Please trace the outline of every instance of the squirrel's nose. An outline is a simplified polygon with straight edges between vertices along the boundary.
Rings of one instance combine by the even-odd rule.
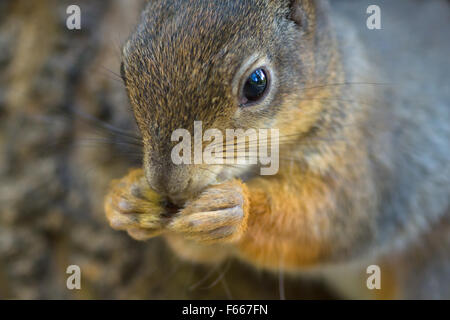
[[[184,193],[188,187],[189,183],[189,178],[188,173],[185,167],[183,166],[167,165],[169,166],[150,166],[145,169],[146,175],[147,180],[151,188],[157,192],[163,195],[171,197],[178,197]]]

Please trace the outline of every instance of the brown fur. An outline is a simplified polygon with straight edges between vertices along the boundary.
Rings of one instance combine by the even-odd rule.
[[[198,261],[209,262],[233,255],[262,268],[294,272],[343,264],[366,259],[394,242],[405,227],[396,220],[397,205],[386,198],[394,185],[391,152],[397,148],[383,133],[393,131],[384,121],[390,117],[384,106],[374,108],[376,91],[370,86],[353,87],[341,85],[355,80],[355,72],[366,67],[362,62],[367,61],[364,51],[356,47],[350,52],[344,52],[331,25],[326,2],[309,0],[285,1],[248,0],[236,1],[208,1],[157,0],[150,1],[139,26],[124,48],[123,75],[131,102],[144,142],[144,170],[132,173],[114,186],[106,201],[107,215],[113,227],[127,230],[134,237],[141,240],[163,233],[181,257]],[[234,171],[225,166],[173,165],[170,158],[172,143],[169,138],[174,129],[183,128],[191,131],[195,120],[203,121],[205,128],[279,128],[282,139],[280,154],[280,172],[274,177],[257,177],[254,166]],[[267,58],[276,74],[274,95],[268,104],[246,109],[240,108],[232,83],[242,63],[255,53]],[[143,181],[137,185],[144,190],[155,190],[159,197],[130,198],[130,180]],[[165,210],[161,199],[169,199],[181,208],[175,215],[161,214]],[[117,218],[128,214],[118,207],[119,199],[126,199],[135,215]],[[397,291],[393,280],[387,280],[386,298]],[[400,211],[409,211],[405,205]]]

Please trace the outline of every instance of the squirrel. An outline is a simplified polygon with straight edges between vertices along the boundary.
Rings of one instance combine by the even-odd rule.
[[[345,297],[391,299],[428,298],[450,298],[450,171],[448,86],[445,94],[445,77],[448,73],[448,57],[441,60],[441,83],[433,70],[408,79],[396,72],[395,67],[411,67],[423,58],[402,62],[402,54],[410,58],[413,53],[402,52],[401,39],[392,39],[387,45],[371,44],[357,31],[366,25],[356,25],[344,4],[322,0],[151,0],[146,4],[141,20],[123,48],[121,73],[142,139],[144,159],[142,169],[133,169],[124,178],[113,181],[105,200],[106,216],[112,228],[125,231],[139,241],[161,235],[181,258],[201,263],[219,263],[229,257],[237,258],[258,268],[301,275],[312,275],[324,278]],[[174,164],[170,156],[175,143],[171,138],[173,131],[182,128],[192,132],[195,121],[202,121],[204,128],[228,129],[275,128],[279,130],[279,171],[275,176],[258,175],[258,165]],[[370,264],[380,267],[381,288],[369,290],[366,281]],[[384,64],[371,56],[377,51],[388,55]],[[438,98],[427,100],[426,87],[430,89]],[[447,43],[441,43],[443,51],[450,47]],[[388,41],[376,34],[382,44]],[[448,3],[442,2],[443,10],[448,9]]]

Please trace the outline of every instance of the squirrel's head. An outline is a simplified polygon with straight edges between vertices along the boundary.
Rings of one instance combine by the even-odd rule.
[[[209,165],[205,164],[179,165],[174,164],[171,157],[173,148],[178,142],[171,141],[173,131],[184,128],[194,136],[194,121],[201,121],[203,131],[212,128],[220,130],[225,134],[225,129],[274,128],[282,122],[288,123],[295,119],[289,119],[288,111],[296,108],[302,96],[300,91],[317,73],[316,59],[317,43],[317,0],[151,0],[142,15],[142,20],[124,47],[123,52],[122,74],[132,106],[144,143],[144,167],[147,179],[151,187],[178,202],[199,191],[209,184],[249,171],[251,166]]]

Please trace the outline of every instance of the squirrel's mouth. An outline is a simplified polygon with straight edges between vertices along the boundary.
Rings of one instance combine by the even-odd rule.
[[[167,218],[169,218],[176,214],[180,211],[182,206],[176,204],[169,199],[165,199],[162,204],[165,210],[165,211],[163,215]]]

